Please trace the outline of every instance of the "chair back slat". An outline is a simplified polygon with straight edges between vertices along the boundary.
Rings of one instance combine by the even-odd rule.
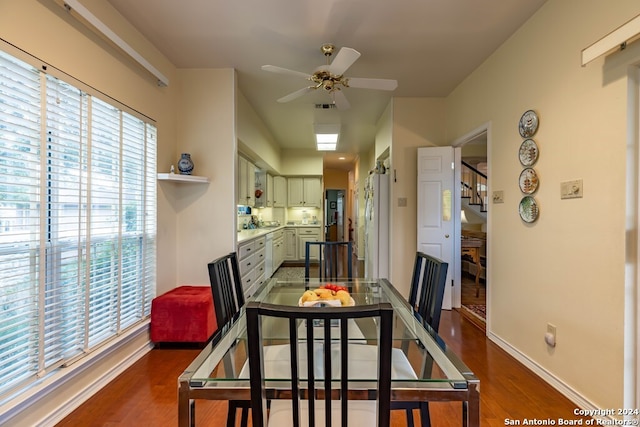
[[[448,268],[448,263],[419,251],[417,251],[408,302],[414,310],[417,317],[437,332],[439,327],[441,311],[445,287]]]
[[[291,419],[294,426],[300,425],[301,409],[301,401],[305,401],[308,412],[308,426],[315,426],[316,398],[323,394],[325,426],[331,426],[333,408],[341,408],[341,425],[346,427],[349,407],[349,345],[348,322],[353,319],[373,318],[379,332],[378,340],[377,371],[377,417],[379,426],[389,426],[390,420],[391,390],[391,368],[393,309],[389,303],[348,307],[322,308],[286,306],[251,301],[246,305],[247,333],[253,426],[265,426],[267,422],[263,350],[266,344],[263,340],[262,317],[288,318],[290,350],[289,351],[292,377],[291,386]],[[307,379],[301,380],[298,374],[298,367],[302,356],[298,348],[301,344],[306,351]],[[315,367],[318,363],[324,369],[323,390],[316,390],[316,378]],[[332,353],[339,348],[340,362],[335,366],[340,368],[340,377],[337,378],[332,362]],[[330,322],[338,318],[338,339],[332,332],[335,325]],[[305,325],[303,338],[298,336],[299,325]],[[337,400],[334,392],[336,377],[338,380]],[[315,361],[315,355],[323,360]],[[318,323],[322,324],[321,328],[315,327]]]
[[[353,245],[351,241],[333,242],[334,241],[322,242],[305,242],[305,279],[310,279],[311,254],[315,253],[314,248],[317,248],[318,260],[318,280],[325,280],[353,279]]]
[[[245,301],[239,271],[239,266],[236,253],[232,252],[209,263],[208,267],[214,304],[216,318],[219,330],[227,327],[238,314]]]

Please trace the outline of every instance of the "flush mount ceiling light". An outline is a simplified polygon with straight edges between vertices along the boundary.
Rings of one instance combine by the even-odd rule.
[[[338,124],[317,124],[313,126],[316,139],[317,149],[319,151],[335,151],[339,137],[340,125]]]

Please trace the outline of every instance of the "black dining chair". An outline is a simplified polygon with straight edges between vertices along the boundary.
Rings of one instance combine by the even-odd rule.
[[[337,307],[331,309],[276,305],[249,301],[246,310],[248,355],[249,359],[252,417],[253,426],[314,425],[346,425],[356,419],[358,425],[390,426],[392,335],[393,309],[389,303],[348,307]],[[347,324],[351,319],[374,318],[378,328],[378,347],[371,346],[377,356],[377,368],[374,374],[377,378],[376,401],[348,399],[349,379],[359,378],[358,365],[350,361],[349,352],[368,347],[362,344],[350,344]],[[278,384],[278,391],[267,392],[265,384],[265,362],[264,353],[268,347],[263,340],[262,322],[268,318],[278,318],[287,320],[289,342],[299,344],[288,346],[291,378],[291,390],[282,390],[285,384]],[[332,338],[330,319],[339,319],[339,338]],[[323,323],[323,330],[320,334],[313,325],[317,319]],[[267,417],[266,399],[272,399]],[[302,336],[298,336],[300,325],[304,326]]]
[[[331,241],[320,241],[318,242],[306,242],[305,251],[305,279],[310,279],[312,257],[317,258],[318,264],[318,279],[321,280],[353,279],[353,262],[352,241],[346,241],[335,242]]]
[[[424,324],[430,326],[433,331],[437,333],[439,326],[448,268],[448,263],[419,251],[416,255],[412,279],[408,301],[414,311],[415,317]],[[422,427],[430,425],[428,402],[393,402],[392,406],[393,410],[401,409],[406,411],[407,423],[409,427],[414,427],[413,409],[420,409]],[[422,376],[430,376],[432,361],[424,360]]]
[[[239,315],[241,308],[245,302],[238,261],[236,252],[232,252],[213,261],[208,264],[209,273],[216,318],[218,329],[217,334],[223,333],[232,325]],[[245,427],[248,423],[248,412],[250,408],[250,401],[244,400],[230,400],[228,409],[227,426],[235,426],[235,422],[237,409],[242,409],[241,420],[241,426]],[[233,367],[229,360],[225,360],[224,367],[232,371]]]
[[[414,269],[408,302],[413,307],[418,318],[424,323],[428,325],[436,332],[438,331],[448,268],[448,263],[419,251],[416,254]]]

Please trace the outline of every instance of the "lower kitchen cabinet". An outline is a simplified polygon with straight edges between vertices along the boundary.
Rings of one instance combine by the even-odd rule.
[[[237,251],[241,280],[243,285],[243,290],[246,297],[251,296],[256,289],[265,281],[265,236],[243,242],[238,245]]]
[[[300,227],[297,231],[298,249],[298,253],[299,259],[304,260],[306,256],[306,242],[314,242],[321,241],[320,237],[321,235],[321,229],[318,227]],[[311,260],[319,260],[317,244],[316,246],[311,248],[310,257]]]
[[[280,266],[284,260],[284,252],[285,248],[284,239],[284,230],[279,230],[274,232],[273,231],[272,250],[272,258],[271,260],[272,264],[271,273],[273,274]]]
[[[297,233],[296,228],[285,228],[284,233],[284,260],[289,261],[295,261],[299,259],[298,257],[297,244],[298,246],[297,237]]]

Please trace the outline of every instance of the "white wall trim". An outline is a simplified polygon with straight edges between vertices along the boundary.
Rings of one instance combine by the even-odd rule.
[[[570,386],[513,346],[492,332],[487,333],[489,339],[539,377],[549,384],[555,389],[574,403],[578,408],[589,411],[593,411],[597,414],[602,410]],[[612,420],[615,418],[607,417],[594,416],[593,418],[605,420]],[[573,414],[567,414],[568,417]]]

